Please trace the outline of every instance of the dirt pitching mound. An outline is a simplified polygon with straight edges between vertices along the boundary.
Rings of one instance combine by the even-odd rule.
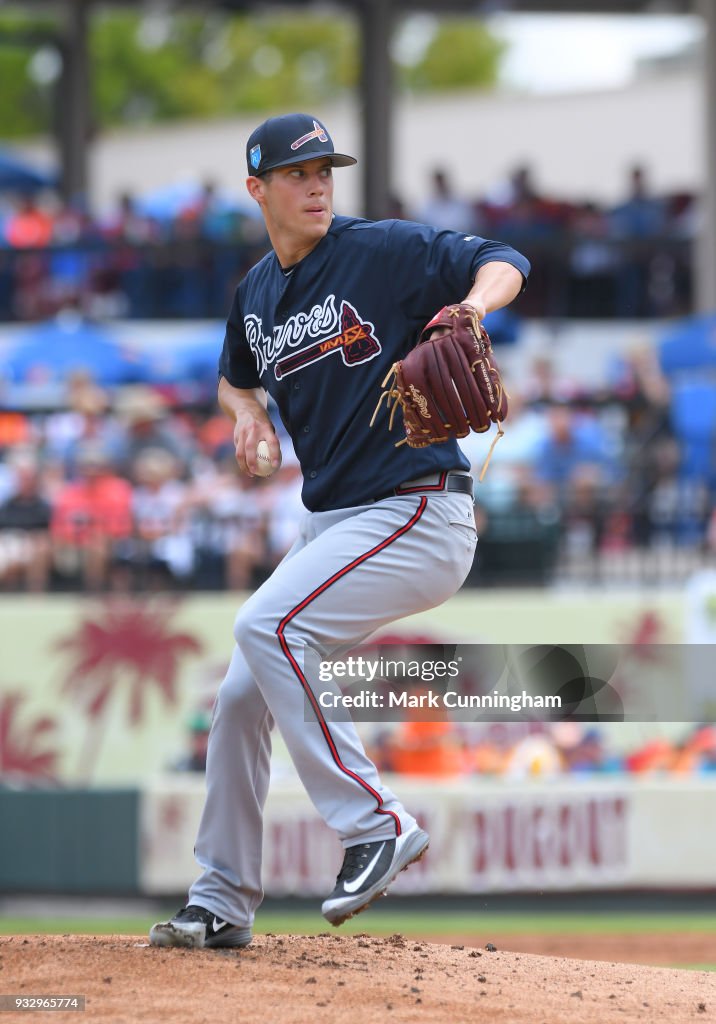
[[[690,965],[716,964],[716,934],[712,932],[689,932],[669,934],[663,932],[641,933],[596,933],[574,934],[566,933],[536,934],[500,933],[492,930],[489,937],[499,949],[545,956],[660,966],[680,967]],[[449,939],[442,935],[423,934],[424,941],[476,946],[474,933],[469,935],[452,935]]]
[[[242,1021],[252,1024],[361,1024],[481,1022],[519,1024],[593,1024],[668,1021],[674,1023],[716,1020],[716,974],[540,956],[418,941],[395,935],[390,938],[333,934],[314,936],[258,936],[247,950],[195,951],[150,948],[144,937],[110,936],[36,936],[0,938],[0,992],[27,995],[84,995],[88,1003],[81,1019],[121,1023],[138,1020],[192,1024]],[[3,1012],[3,1021],[36,1019],[37,1014]]]

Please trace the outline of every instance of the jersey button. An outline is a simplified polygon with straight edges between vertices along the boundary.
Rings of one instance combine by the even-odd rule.
[[[296,391],[300,390],[300,384],[299,382],[295,382],[293,386],[293,390]]]
[[[311,426],[307,425],[303,427],[303,432],[304,434],[308,434],[310,431],[310,427]]]
[[[310,479],[314,479],[318,476],[317,471],[313,470],[315,471],[311,471],[309,474]]]

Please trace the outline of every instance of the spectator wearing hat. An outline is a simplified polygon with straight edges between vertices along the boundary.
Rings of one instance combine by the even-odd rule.
[[[69,476],[74,476],[77,452],[89,444],[100,448],[109,455],[117,446],[121,428],[114,420],[107,415],[110,403],[109,394],[97,385],[89,373],[78,370],[68,374],[62,410],[47,416],[44,426],[46,451],[50,458],[61,460]]]
[[[178,462],[183,473],[195,448],[194,443],[178,417],[169,418],[167,405],[163,397],[153,388],[139,384],[123,388],[118,394],[115,403],[115,412],[124,429],[117,453],[118,463],[128,476],[137,457],[146,449],[163,449],[171,454]]]
[[[201,773],[205,772],[207,755],[209,734],[211,725],[211,714],[204,710],[198,710],[191,715],[188,724],[189,733],[188,740],[188,752],[171,765],[171,770],[178,772],[190,772]]]

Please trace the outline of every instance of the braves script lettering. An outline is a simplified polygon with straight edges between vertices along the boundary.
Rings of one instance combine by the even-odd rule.
[[[308,313],[300,312],[289,318],[286,323],[275,327],[272,335],[264,335],[262,319],[252,314],[244,318],[246,337],[257,364],[259,374],[263,374],[269,366],[278,358],[287,346],[294,348],[300,346],[306,338],[313,339],[336,334],[339,329],[339,316],[336,306],[335,294],[330,294],[323,303],[314,305]]]
[[[355,308],[345,298],[341,303],[337,313],[335,295],[330,295],[322,305],[315,305],[308,314],[301,312],[294,315],[285,324],[275,328],[272,336],[264,335],[262,320],[254,315],[245,317],[246,335],[261,374],[272,364],[276,381],[280,380],[336,352],[345,366],[354,366],[369,361],[381,352],[381,346],[375,335],[373,324],[362,319]],[[298,345],[300,350],[281,355],[286,346],[294,350]],[[310,343],[305,340],[318,339]]]

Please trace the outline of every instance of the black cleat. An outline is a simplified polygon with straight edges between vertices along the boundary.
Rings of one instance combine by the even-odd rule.
[[[190,905],[181,909],[168,921],[155,924],[150,930],[149,937],[151,945],[163,947],[204,948],[233,947],[245,947],[251,942],[252,934],[250,927],[239,927],[223,920],[213,913],[197,905]]]
[[[346,849],[344,860],[335,889],[322,905],[323,916],[335,926],[342,924],[345,920],[366,909],[375,900],[384,894],[390,884],[400,872],[422,857],[428,847],[429,835],[415,825],[409,831],[395,839],[355,845]]]

